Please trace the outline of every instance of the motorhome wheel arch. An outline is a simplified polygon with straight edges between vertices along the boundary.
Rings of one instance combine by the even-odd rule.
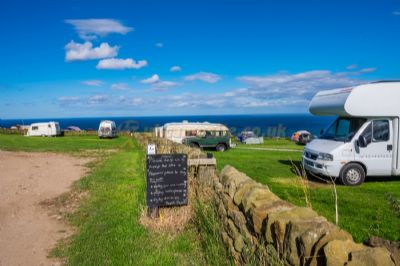
[[[323,132],[319,138],[312,141],[305,147],[302,160],[305,169],[312,173],[338,178],[346,185],[359,185],[369,176],[400,176],[399,143],[400,139],[399,128],[400,106],[399,102],[400,96],[400,82],[395,80],[390,82],[378,82],[361,85],[349,88],[330,90],[318,92],[313,98],[309,108],[311,113],[315,115],[337,116],[336,120]]]

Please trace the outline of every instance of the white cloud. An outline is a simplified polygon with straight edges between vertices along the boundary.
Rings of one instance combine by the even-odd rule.
[[[115,33],[124,35],[129,32],[135,30],[133,28],[125,26],[117,20],[113,19],[69,19],[64,21],[67,23],[73,25],[76,31],[81,38],[85,40],[91,40],[97,38],[97,36],[104,37],[112,33]]]
[[[141,80],[141,83],[146,84],[151,84],[152,86],[151,91],[165,91],[172,87],[176,86],[178,84],[175,82],[169,81],[165,81],[161,80],[159,76],[157,74],[153,74],[152,76],[146,79]]]
[[[317,91],[335,88],[354,86],[363,82],[362,80],[351,78],[352,72],[333,73],[333,72],[325,70],[318,70],[292,74],[283,73],[264,76],[247,76],[239,77],[238,80],[248,85],[247,90],[238,92],[238,95],[260,99],[279,100],[286,99],[290,102],[297,102],[304,99],[309,100]]]
[[[191,81],[200,80],[209,83],[215,83],[217,82],[222,78],[218,75],[213,73],[205,72],[200,72],[190,75],[186,76],[184,79],[187,81]]]
[[[102,85],[103,83],[103,81],[99,80],[85,80],[87,81],[82,81],[81,83],[88,86],[93,86],[98,87]]]
[[[116,90],[131,90],[131,89],[127,83],[115,83],[111,85],[111,89]]]
[[[400,11],[395,11],[394,10],[393,15],[400,16]]]
[[[91,104],[96,104],[105,102],[110,98],[106,95],[102,94],[99,94],[92,96],[88,98],[88,103]]]
[[[160,43],[156,43],[155,45],[157,48],[161,48],[165,45],[163,43],[159,42]]]
[[[127,105],[136,106],[143,105],[145,101],[143,98],[139,97],[130,98],[125,96],[120,96],[119,99],[120,102]]]
[[[173,66],[170,68],[170,72],[179,72],[183,69],[179,66]]]
[[[63,105],[73,104],[78,103],[81,99],[80,97],[76,96],[62,96],[57,99],[60,104]]]
[[[361,73],[369,73],[374,72],[378,69],[374,67],[370,67],[368,68],[364,68],[359,71]]]
[[[104,59],[99,61],[96,67],[98,69],[112,69],[116,70],[129,69],[139,69],[148,65],[147,61],[145,60],[140,60],[136,62],[136,61],[130,58],[125,59],[113,58],[107,58],[109,59]]]
[[[351,70],[358,68],[358,65],[356,64],[350,64],[352,65],[348,65],[346,68],[346,69]]]
[[[82,44],[71,41],[65,47],[66,52],[65,59],[67,61],[84,60],[99,59],[113,57],[118,54],[119,46],[111,46],[107,43],[102,43],[97,47],[93,47],[93,44],[90,42],[86,42]]]
[[[143,98],[134,98],[130,100],[129,103],[131,105],[135,106],[142,105],[144,102]]]
[[[159,76],[157,74],[153,74],[152,76],[146,79],[141,80],[141,83],[146,84],[153,84],[159,82],[160,80]]]

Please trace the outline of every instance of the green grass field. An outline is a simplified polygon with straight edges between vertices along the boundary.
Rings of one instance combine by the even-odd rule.
[[[157,233],[149,231],[138,222],[145,205],[144,152],[132,138],[125,137],[109,140],[101,140],[94,136],[71,136],[56,138],[30,138],[18,135],[10,135],[0,134],[0,150],[11,150],[64,152],[79,156],[90,154],[98,160],[90,164],[91,172],[75,184],[74,191],[88,191],[90,196],[82,202],[78,212],[67,218],[77,229],[77,233],[67,245],[60,244],[53,254],[66,257],[69,265],[96,265],[100,264],[125,265],[186,265],[223,264],[227,262],[223,249],[214,241],[218,232],[218,225],[210,223],[210,213],[196,210],[199,216],[195,223],[191,223],[182,231],[178,233],[165,232]],[[388,197],[400,199],[400,178],[387,178],[382,180],[369,180],[359,187],[347,187],[338,185],[339,209],[339,225],[353,234],[356,241],[362,241],[372,235],[380,236],[392,240],[400,240],[400,218]],[[229,163],[259,182],[268,185],[270,189],[282,198],[300,206],[305,206],[304,192],[297,176],[292,172],[292,162],[299,163],[302,147],[294,144],[287,140],[267,140],[263,145],[241,146],[223,153],[214,152],[220,170]],[[331,186],[318,182],[311,182],[310,195],[312,207],[320,214],[334,222],[334,199]],[[289,149],[298,151],[248,150],[252,148],[279,149]],[[110,149],[113,153],[103,153]]]
[[[86,154],[86,149],[90,150],[97,160],[90,164],[91,171],[74,185],[74,191],[87,191],[89,195],[88,199],[83,200],[77,212],[65,218],[77,228],[77,232],[70,241],[60,242],[56,249],[51,252],[52,256],[65,257],[68,265],[191,265],[226,264],[226,257],[221,256],[221,252],[217,255],[207,254],[207,247],[204,248],[196,226],[192,222],[180,232],[154,232],[147,229],[139,223],[139,219],[145,207],[145,195],[144,152],[132,138],[125,137],[109,140],[101,140],[93,136],[74,136],[55,138],[30,138],[18,135],[8,135],[0,134],[0,150],[10,150],[71,152],[75,155]],[[101,153],[106,149],[113,149],[113,153]],[[103,156],[95,156],[99,151]],[[210,257],[214,261],[208,261]]]
[[[20,135],[6,134],[0,134],[0,150],[12,150],[35,151],[67,152],[78,152],[84,150],[119,149],[125,144],[126,144],[127,138],[123,136],[112,140],[106,139],[100,139],[96,136],[76,136],[54,137],[28,137]]]
[[[388,199],[389,195],[393,195],[396,199],[400,199],[400,177],[380,178],[369,179],[359,187],[346,187],[342,185],[337,186],[339,213],[339,225],[354,235],[355,240],[360,242],[372,235],[380,236],[387,239],[400,240],[400,218]],[[271,190],[282,198],[300,206],[305,206],[305,196],[298,177],[292,171],[292,162],[299,164],[301,159],[301,152],[274,151],[241,149],[245,145],[238,145],[238,147],[223,153],[214,152],[218,165],[218,169],[222,169],[226,165],[231,165],[261,183],[268,185]],[[330,221],[335,222],[334,197],[330,186],[316,180],[310,186],[310,195],[312,207],[321,215],[327,217]],[[303,146],[296,145],[287,140],[266,140],[264,144],[258,145],[247,145],[246,148],[259,147],[293,149],[302,150]]]

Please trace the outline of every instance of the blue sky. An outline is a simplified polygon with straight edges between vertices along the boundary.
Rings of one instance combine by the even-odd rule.
[[[0,118],[80,117],[99,116],[183,115],[190,114],[238,114],[307,112],[308,102],[318,90],[349,86],[380,79],[400,79],[400,1],[264,1],[246,0],[182,1],[61,1],[38,1],[2,0],[0,4],[0,29],[2,34],[0,50]]]

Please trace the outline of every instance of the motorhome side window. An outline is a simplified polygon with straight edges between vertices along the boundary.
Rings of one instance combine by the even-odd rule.
[[[389,141],[389,121],[387,120],[375,120],[371,123],[373,123],[373,142]]]
[[[362,134],[365,138],[367,140],[367,144],[369,144],[372,142],[377,142],[388,141],[390,136],[389,124],[389,120],[374,120],[368,125]]]

